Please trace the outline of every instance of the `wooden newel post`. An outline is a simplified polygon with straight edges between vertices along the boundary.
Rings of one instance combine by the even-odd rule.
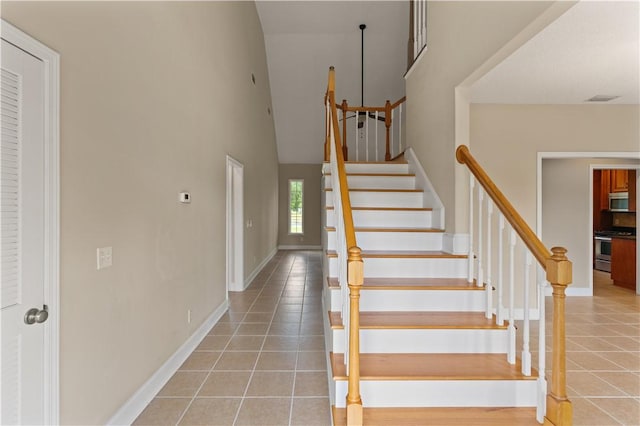
[[[348,161],[348,157],[347,136],[347,125],[346,127],[347,111],[348,105],[346,100],[343,99],[341,106],[342,106],[342,115],[343,119],[342,121],[343,131],[342,146],[344,161]]]
[[[391,116],[391,104],[388,99],[385,104],[385,116],[386,138],[386,144],[385,161],[391,161],[390,144],[390,138]]]
[[[359,337],[360,325],[359,306],[360,292],[363,282],[363,263],[361,255],[361,249],[358,247],[350,247],[348,251],[348,261],[347,280],[350,293],[349,356],[348,387],[348,392],[346,397],[347,413],[347,425],[352,426],[361,426],[363,423],[363,411],[362,402],[360,394],[360,360]]]
[[[547,398],[545,424],[560,426],[572,425],[572,405],[566,394],[566,358],[565,335],[565,289],[572,281],[572,264],[566,256],[567,249],[560,247],[553,247],[551,250],[553,254],[546,262],[547,281],[551,284],[553,291],[553,332],[552,355],[552,369],[551,388]]]

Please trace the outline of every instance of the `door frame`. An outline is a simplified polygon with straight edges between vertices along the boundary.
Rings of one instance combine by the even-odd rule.
[[[541,237],[543,232],[542,213],[542,164],[544,159],[590,159],[594,162],[590,165],[589,172],[589,176],[584,177],[589,180],[589,206],[593,206],[593,170],[601,168],[614,169],[634,169],[639,167],[632,164],[619,165],[611,164],[598,164],[598,159],[640,159],[640,151],[616,152],[612,151],[608,152],[538,152],[537,157],[537,162],[536,203],[537,207],[536,216],[536,236]],[[566,290],[566,296],[593,296],[593,283],[592,268],[588,268],[587,273],[589,288],[574,288],[570,285]],[[589,212],[588,228],[584,231],[590,237],[588,241],[593,241],[593,213],[590,207]],[[593,249],[592,244],[588,244],[585,250],[588,261],[586,265],[590,266],[593,255]],[[640,240],[636,240],[636,246],[637,252],[636,261],[637,273],[640,273]],[[547,296],[551,295],[551,289],[548,285],[546,291]],[[640,184],[636,189],[638,198],[640,196]],[[637,182],[640,183],[640,173],[638,173]]]
[[[227,296],[229,291],[244,291],[244,238],[243,199],[244,195],[243,188],[243,164],[238,161],[229,155],[226,156],[226,198],[227,202],[226,213],[226,282]]]
[[[45,245],[44,262],[44,297],[49,309],[49,319],[44,324],[44,375],[43,379],[44,397],[44,423],[49,424],[59,424],[59,336],[60,332],[59,261],[59,190],[60,186],[59,171],[59,119],[60,55],[56,52],[1,18],[0,27],[1,38],[41,60],[44,65],[44,95],[45,181],[44,241]]]

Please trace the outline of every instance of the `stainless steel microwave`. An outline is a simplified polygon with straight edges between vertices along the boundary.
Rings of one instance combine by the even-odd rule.
[[[628,192],[618,192],[616,193],[609,193],[609,210],[613,212],[629,212],[629,205]]]

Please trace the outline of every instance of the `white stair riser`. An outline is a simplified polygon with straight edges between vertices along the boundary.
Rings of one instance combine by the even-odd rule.
[[[508,335],[506,329],[360,329],[360,353],[502,353],[506,355],[508,348]],[[332,338],[333,344],[332,349],[333,353],[345,353],[345,329],[334,329]]]
[[[354,225],[357,227],[376,227],[380,228],[384,227],[393,228],[403,227],[408,228],[430,228],[432,225],[432,212],[423,210],[415,211],[409,211],[387,210],[382,211],[376,210],[352,210]],[[335,226],[335,211],[332,209],[326,210],[326,222],[327,226]]]
[[[385,207],[408,208],[423,208],[423,192],[390,192],[350,191],[350,200],[352,207]],[[326,205],[333,206],[333,191],[325,191]]]
[[[397,174],[404,174],[409,173],[409,165],[405,163],[352,163],[346,162],[345,167],[347,173],[374,173]],[[323,163],[323,173],[331,173],[331,166],[327,163]]]
[[[438,251],[442,250],[443,244],[443,234],[438,232],[356,232],[356,240],[359,247],[363,250],[431,250]],[[336,231],[329,231],[327,235],[328,250],[336,250]]]
[[[463,311],[484,312],[485,292],[481,290],[371,290],[361,290],[360,305],[360,311],[419,311],[456,312]],[[330,291],[330,301],[329,305],[334,312],[341,310],[341,297],[339,289],[333,288]]]
[[[468,272],[467,267],[467,259],[463,258],[364,258],[364,277],[397,278],[414,278],[418,277],[427,278],[465,278]],[[329,260],[329,273],[331,277],[338,277],[338,259],[332,256]]]
[[[537,380],[417,380],[413,381],[405,380],[360,380],[360,391],[364,407],[534,407],[537,403]],[[347,380],[335,381],[335,407],[344,408],[346,403]]]
[[[415,176],[408,175],[388,176],[363,176],[351,175],[347,177],[348,187],[351,189],[415,189]],[[324,185],[325,188],[333,188],[333,176],[325,176]]]

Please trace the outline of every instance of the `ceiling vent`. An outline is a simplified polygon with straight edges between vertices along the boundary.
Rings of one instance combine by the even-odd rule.
[[[596,95],[586,100],[586,102],[607,102],[620,97],[621,96],[611,95]]]

